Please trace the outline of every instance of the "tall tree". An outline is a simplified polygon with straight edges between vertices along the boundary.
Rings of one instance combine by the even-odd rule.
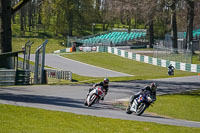
[[[27,0],[22,0],[16,5],[12,8],[11,5],[11,0],[0,0],[0,53],[11,52],[12,50],[12,38],[11,23],[11,18],[12,14],[13,14],[18,10],[26,3],[29,1]],[[9,68],[11,68],[11,63],[10,58],[4,58],[0,60],[2,62],[4,67]]]
[[[195,1],[193,0],[186,0],[187,6],[187,30],[186,41],[189,49],[190,48],[194,54],[194,50],[192,45],[194,44],[192,44],[193,38],[193,29],[194,15],[194,9]]]
[[[21,8],[20,13],[20,27],[21,35],[24,35],[25,33],[25,22],[26,24],[25,19],[26,21],[25,16],[25,8],[23,8],[25,7]]]
[[[11,34],[12,36],[11,27],[11,0],[1,0],[0,3],[0,11],[1,9],[0,14],[0,53],[10,52],[12,51],[11,40]]]
[[[22,0],[13,7],[11,7],[11,0],[0,0],[0,53],[11,52],[12,50],[11,38],[12,34],[11,27],[11,18],[12,14],[13,14],[17,11],[30,0]]]
[[[43,0],[42,17],[42,22],[45,27],[55,33],[55,35],[61,34],[62,36],[66,38],[67,35],[72,36],[74,35],[74,30],[76,33],[82,33],[87,30],[91,29],[92,23],[96,18],[96,16],[94,16],[95,11],[94,6],[94,1],[92,0],[83,0],[85,1],[79,0],[59,0],[55,1],[49,0],[45,0],[44,2]],[[50,20],[51,18],[51,22]]]
[[[153,47],[154,43],[154,22],[156,18],[157,14],[156,15],[157,9],[157,5],[158,7],[157,0],[145,0],[147,1],[143,1],[140,5],[140,8],[142,13],[141,13],[143,17],[143,18],[146,22],[147,26],[148,24],[149,30],[148,28],[149,36],[149,43],[150,47]]]
[[[171,47],[175,48],[178,48],[177,39],[177,25],[176,12],[177,8],[176,10],[177,4],[179,0],[165,0],[165,2],[166,6],[170,8],[171,10],[171,26],[172,38],[173,46]]]
[[[173,44],[173,48],[178,48],[177,39],[177,28],[176,13],[176,8],[177,0],[172,0],[170,8],[171,8],[172,16],[171,15],[172,19],[171,17],[172,21],[171,19],[172,23],[171,21],[172,27],[172,36],[173,34],[172,38]]]

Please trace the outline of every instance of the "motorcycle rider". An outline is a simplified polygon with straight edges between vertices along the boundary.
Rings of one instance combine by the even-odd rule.
[[[105,89],[105,93],[104,98],[103,96],[101,100],[104,100],[105,95],[107,94],[109,86],[109,79],[108,78],[104,78],[103,82],[98,83],[93,85],[93,88],[90,88],[89,91],[88,96],[89,94],[96,86],[100,86],[103,87],[104,91]]]
[[[144,95],[142,94],[150,95],[151,99],[152,97],[152,102],[156,101],[156,91],[157,87],[156,83],[153,82],[149,85],[151,86],[146,86],[142,89],[141,90],[141,91],[137,93],[133,96],[132,95],[130,99],[129,108],[131,106],[135,98],[139,97],[139,95]]]
[[[174,65],[173,67],[171,63],[168,67],[168,75],[169,73],[170,69],[173,74],[175,67],[174,69]]]

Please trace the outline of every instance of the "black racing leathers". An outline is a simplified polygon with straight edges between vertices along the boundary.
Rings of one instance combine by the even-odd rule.
[[[100,83],[95,84],[94,83],[93,88],[97,86],[102,86],[105,90],[105,94],[107,94],[109,86],[107,85],[109,84],[104,84],[104,82],[100,82]]]
[[[152,92],[152,89],[151,91],[150,86],[146,86],[145,88],[141,89],[142,90],[130,98],[130,104],[132,105],[133,102],[135,98],[139,97],[139,95],[144,95],[142,94],[150,95],[152,99],[152,102],[156,101],[156,91]]]

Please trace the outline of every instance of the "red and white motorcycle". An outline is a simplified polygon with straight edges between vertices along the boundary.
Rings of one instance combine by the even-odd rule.
[[[96,86],[96,87],[91,90],[93,91],[90,91],[86,98],[85,102],[84,100],[84,105],[88,106],[89,107],[96,103],[98,103],[100,99],[102,99],[105,95],[105,89],[104,88],[100,86]]]

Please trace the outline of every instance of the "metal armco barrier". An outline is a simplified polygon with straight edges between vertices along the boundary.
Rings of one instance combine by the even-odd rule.
[[[72,72],[70,71],[57,70],[51,69],[47,68],[49,69],[45,68],[46,74],[47,77],[52,78],[59,79],[68,80],[72,81]],[[30,64],[29,65],[29,70],[34,73],[35,69],[35,66],[34,66]],[[23,62],[19,61],[18,63],[18,67],[21,68],[23,68]]]
[[[31,75],[30,70],[17,70],[16,73],[16,85],[29,85],[30,83],[30,79]]]
[[[14,69],[1,69],[0,72],[0,85],[15,85],[16,70]]]
[[[59,79],[68,80],[72,81],[72,72],[68,71],[57,70],[47,69],[46,68],[47,77],[52,78]]]

